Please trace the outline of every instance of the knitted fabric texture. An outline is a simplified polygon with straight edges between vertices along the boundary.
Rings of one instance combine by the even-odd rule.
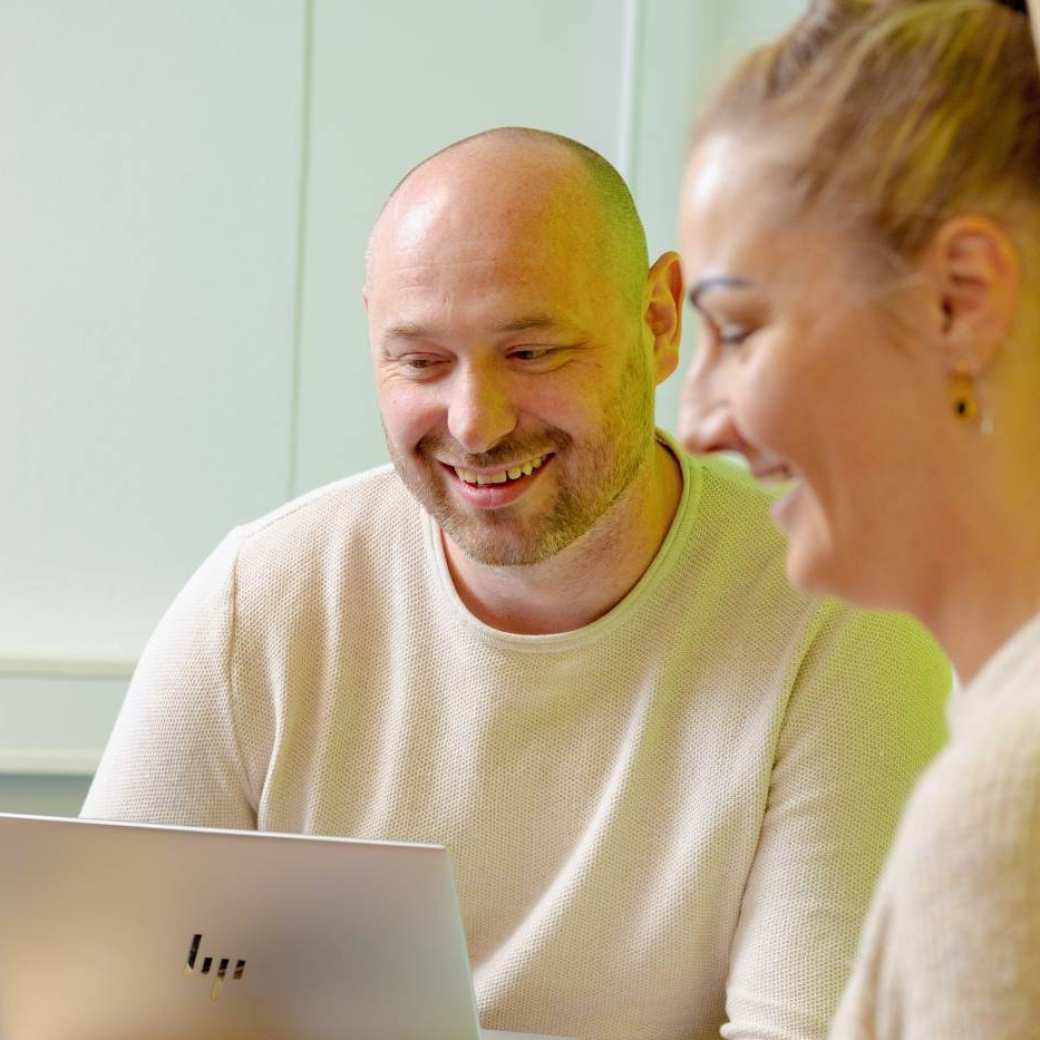
[[[952,741],[924,776],[909,805],[869,919],[856,967],[831,1035],[838,1040],[977,1040],[1019,1040],[1040,1035],[1040,616],[1005,645],[954,703],[951,714]]]
[[[517,636],[488,628],[468,613],[451,584],[439,531],[388,467],[318,490],[229,535],[178,596],[146,647],[82,814],[99,818],[429,842],[446,845],[452,854],[483,1026],[604,1040],[822,1037],[843,985],[873,885],[912,780],[941,743],[949,670],[934,644],[910,620],[811,601],[791,590],[783,575],[784,547],[768,516],[769,499],[731,465],[692,460],[671,446],[682,461],[685,488],[673,525],[652,566],[616,609],[583,629],[553,636]]]

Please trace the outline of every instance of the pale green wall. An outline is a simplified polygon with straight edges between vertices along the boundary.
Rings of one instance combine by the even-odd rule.
[[[690,113],[698,97],[735,53],[785,24],[801,4],[739,0],[452,0],[435,6],[419,0],[177,0],[7,0],[0,8],[0,108],[7,140],[0,200],[1,349],[7,378],[0,380],[0,470],[5,474],[5,509],[0,512],[0,809],[48,805],[69,812],[89,772],[105,739],[134,660],[171,597],[226,530],[310,487],[385,460],[369,371],[360,290],[362,253],[370,222],[402,171],[451,139],[497,124],[532,124],[576,136],[604,152],[631,180],[655,254],[676,245],[676,198]],[[677,376],[660,392],[659,420],[674,425]]]
[[[807,7],[807,0],[695,0],[685,3],[658,3],[648,0],[644,5],[646,27],[643,44],[639,147],[633,181],[637,199],[646,224],[651,247],[656,253],[675,247],[677,216],[675,207],[690,122],[697,106],[738,56],[782,31]],[[657,416],[661,426],[674,430],[682,370],[695,346],[692,320],[687,316],[680,371],[658,390]]]
[[[42,776],[30,774],[9,776],[0,774],[0,811],[35,815],[58,816],[76,816],[89,786],[89,777],[75,776]]]

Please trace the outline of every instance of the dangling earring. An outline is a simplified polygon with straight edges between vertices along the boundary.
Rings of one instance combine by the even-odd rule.
[[[950,384],[950,401],[953,413],[960,422],[973,424],[978,422],[980,432],[987,437],[993,433],[994,427],[991,415],[983,409],[976,393],[975,381],[969,373],[966,365],[960,364],[955,368]]]
[[[978,416],[979,409],[975,393],[975,387],[973,379],[965,367],[958,365],[951,379],[950,386],[950,400],[955,417],[959,420],[968,423],[974,422]]]

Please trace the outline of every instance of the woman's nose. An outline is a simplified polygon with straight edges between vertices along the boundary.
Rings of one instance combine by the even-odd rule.
[[[680,400],[677,432],[681,445],[691,453],[704,454],[721,451],[745,452],[746,444],[734,422],[728,401],[720,385],[719,374],[704,358],[695,356],[684,376]]]

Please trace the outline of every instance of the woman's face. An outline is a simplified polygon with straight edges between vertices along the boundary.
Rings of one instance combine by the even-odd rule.
[[[698,343],[684,382],[679,433],[685,445],[693,451],[734,450],[746,455],[753,473],[766,479],[793,479],[792,487],[773,508],[776,521],[789,539],[788,576],[801,588],[837,593],[873,606],[899,606],[908,600],[904,585],[920,579],[938,550],[936,533],[943,530],[929,497],[948,414],[945,374],[938,353],[922,349],[926,340],[895,331],[911,327],[927,303],[926,294],[911,286],[883,291],[849,236],[819,217],[793,216],[766,156],[732,138],[715,137],[698,148],[685,177],[681,201],[681,229],[688,296],[701,323]]]

